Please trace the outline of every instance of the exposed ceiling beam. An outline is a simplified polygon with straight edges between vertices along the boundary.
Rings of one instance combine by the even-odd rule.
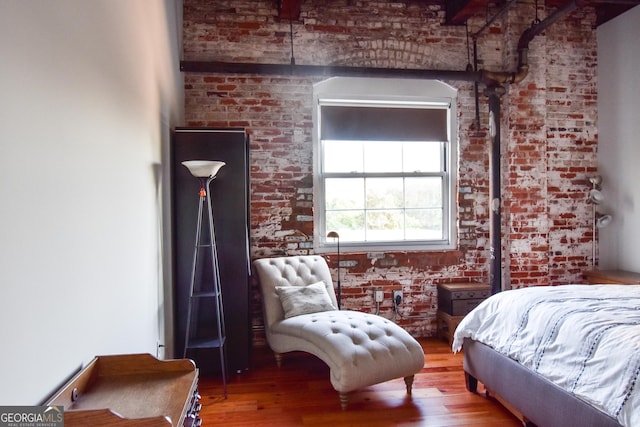
[[[625,12],[635,6],[640,4],[640,1],[634,1],[636,2],[631,2],[615,4],[611,4],[595,3],[596,13],[596,27],[608,21]]]
[[[483,15],[489,4],[495,4],[495,0],[445,0],[446,23],[449,25],[463,25],[471,17],[475,15]]]
[[[486,15],[486,11],[489,6],[499,6],[506,2],[503,0],[444,0],[446,16],[446,23],[449,25],[463,25],[471,16],[482,16]],[[640,4],[640,0],[584,0],[584,5],[592,5],[596,11],[596,27],[623,13],[633,7]],[[567,3],[567,0],[547,0],[543,2],[547,7],[558,8]]]
[[[464,25],[467,20],[473,16],[485,16],[489,6],[499,6],[506,2],[504,0],[419,0],[426,4],[443,2],[445,7],[446,17],[446,24],[451,25]],[[594,6],[596,10],[596,27],[617,16],[640,3],[640,0],[585,0],[585,2]],[[278,18],[285,20],[299,20],[300,17],[301,5],[304,0],[277,0]],[[553,8],[562,6],[568,0],[546,0],[544,3],[548,6]]]
[[[300,11],[302,0],[278,0],[278,18],[286,20],[298,20],[300,15]]]

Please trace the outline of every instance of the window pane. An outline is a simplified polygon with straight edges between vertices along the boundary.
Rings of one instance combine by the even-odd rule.
[[[442,142],[405,142],[403,145],[403,172],[439,172],[443,170],[444,159],[443,146]]]
[[[442,191],[442,178],[438,177],[423,177],[419,178],[405,178],[405,206],[408,208],[439,208],[443,206]]]
[[[414,209],[406,211],[406,238],[409,240],[439,240],[444,238],[443,227],[443,211],[440,209]]]
[[[402,143],[398,142],[378,142],[368,141],[364,143],[364,168],[365,172],[373,173],[390,172],[402,172]]]
[[[365,215],[364,210],[355,210],[353,211],[326,211],[326,227],[327,231],[335,231],[339,234],[341,242],[350,242],[365,241],[365,232],[364,221]]]
[[[374,211],[367,211],[367,241],[395,241],[404,239],[404,227],[403,210],[376,210]]]
[[[363,146],[362,142],[354,141],[347,141],[328,140],[323,141],[324,153],[324,171],[330,173],[340,173],[361,172],[364,170],[363,165]]]
[[[327,178],[325,181],[325,192],[326,204],[325,206],[327,210],[365,209],[364,196],[364,178]]]
[[[399,208],[403,208],[403,178],[368,178],[366,181],[366,209],[378,209]]]

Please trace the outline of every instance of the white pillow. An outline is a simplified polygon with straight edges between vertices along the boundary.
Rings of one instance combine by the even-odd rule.
[[[336,310],[336,308],[332,303],[323,281],[304,286],[276,286],[275,289],[280,299],[284,312],[286,318],[294,317],[299,315],[325,311]]]

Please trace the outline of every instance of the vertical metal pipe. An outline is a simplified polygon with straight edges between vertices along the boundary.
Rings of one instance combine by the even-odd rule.
[[[502,265],[501,236],[501,172],[500,149],[501,144],[500,133],[500,96],[506,92],[502,86],[491,86],[486,89],[485,93],[489,99],[489,131],[491,139],[489,164],[490,172],[490,263],[489,274],[492,294],[499,293],[502,289]]]
[[[596,237],[597,233],[596,224],[597,215],[596,210],[596,204],[592,202],[592,268],[594,271],[597,267],[596,256],[596,243],[597,239]]]
[[[479,99],[479,82],[475,80],[474,85],[475,107],[475,129],[478,130],[480,129],[480,122]],[[473,42],[473,50],[474,58],[473,71],[478,71],[478,58],[477,43],[477,39],[474,35]]]

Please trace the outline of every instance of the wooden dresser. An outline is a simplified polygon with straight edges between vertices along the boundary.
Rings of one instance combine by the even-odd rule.
[[[160,427],[177,426],[196,427],[202,423],[199,417],[198,370],[193,362],[187,359],[161,361],[148,354],[98,356],[57,392],[46,404],[64,406],[64,426]]]
[[[640,273],[632,272],[621,270],[590,270],[583,273],[589,284],[640,284]]]

